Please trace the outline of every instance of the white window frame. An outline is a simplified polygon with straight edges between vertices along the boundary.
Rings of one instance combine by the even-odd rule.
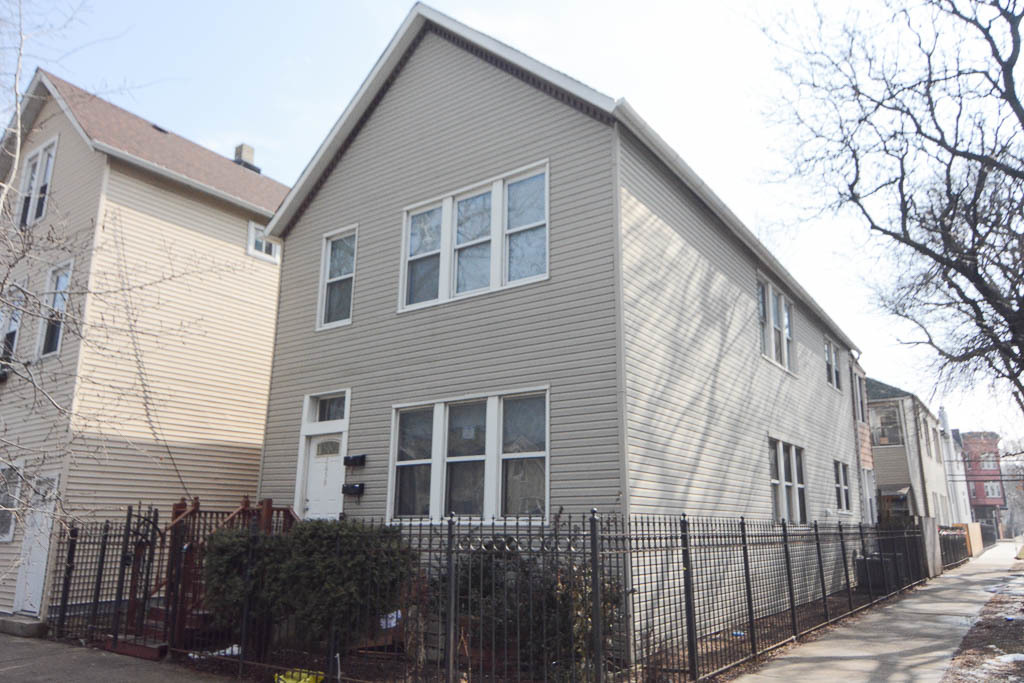
[[[529,517],[529,524],[547,524],[551,513],[550,491],[551,477],[551,405],[549,385],[518,388],[512,390],[456,396],[432,401],[422,401],[392,405],[392,418],[388,474],[386,519],[389,523],[400,521],[404,524],[432,524],[442,520],[448,515],[443,510],[446,487],[447,463],[448,405],[487,399],[486,421],[483,513],[481,517],[458,516],[459,523],[481,524],[491,519],[502,519],[501,510],[502,463],[507,459],[543,457],[546,475],[544,516]],[[425,518],[399,516],[394,515],[397,482],[399,413],[412,409],[433,407],[433,421],[430,466],[430,497],[429,514]],[[544,453],[502,454],[502,400],[543,394],[545,401],[545,431],[546,449]]]
[[[983,482],[984,493],[986,498],[1002,498],[1002,488],[999,481],[989,480]],[[997,493],[990,493],[994,488]]]
[[[11,299],[20,298],[22,310],[15,311],[13,305],[0,310],[0,370],[3,370],[4,363],[2,359],[4,340],[11,331],[10,325],[17,312],[18,325],[14,330],[14,339],[11,345],[11,360],[13,360],[17,351],[18,342],[20,338],[24,315],[24,307],[27,301],[27,280],[14,283],[10,288],[13,293]]]
[[[65,319],[61,321],[61,326],[55,350],[43,354],[46,332],[49,321],[48,315],[41,315],[38,327],[36,357],[41,359],[59,356],[62,348],[66,330],[66,318],[68,306],[70,302],[70,292],[72,283],[74,259],[51,268],[47,276],[46,289],[43,294],[48,297],[49,301],[46,308],[52,308],[53,303],[56,292],[54,275],[61,270],[67,270],[68,284],[64,311]]]
[[[548,280],[550,276],[550,171],[548,159],[531,164],[404,208],[402,220],[402,250],[397,309],[398,313],[426,308],[494,292]],[[456,202],[487,191],[489,187],[491,196],[490,252],[491,268],[488,286],[461,293],[456,293],[457,275],[456,252],[472,244],[456,245]],[[506,210],[508,186],[512,183],[544,173],[545,193],[545,210],[544,221],[508,231]],[[545,226],[545,268],[543,274],[508,281],[508,236],[543,225]],[[407,305],[408,267],[410,262],[436,253],[440,254],[437,298]],[[410,221],[412,216],[437,207],[441,208],[441,236],[439,250],[410,257],[409,252]]]
[[[7,534],[0,537],[0,543],[8,543],[12,542],[16,533],[17,519],[17,515],[14,511],[10,511],[11,517],[11,523],[10,528]],[[24,471],[24,459],[19,459],[6,466],[0,466],[0,473],[9,469]],[[17,477],[17,481],[13,496],[15,503],[15,508],[20,499],[23,481],[23,475]]]
[[[36,146],[25,158],[22,168],[21,191],[16,216],[16,224],[19,229],[25,229],[45,219],[52,193],[52,176],[56,161],[56,153],[58,146],[59,134]],[[37,166],[36,172],[30,179],[26,172],[33,162],[42,162],[45,152],[52,146],[52,159],[49,169],[45,169],[41,166]],[[43,205],[43,212],[36,218],[39,188],[45,184],[47,189]],[[29,197],[29,209],[26,221],[22,225],[23,200]]]
[[[282,246],[280,240],[268,236],[265,231],[267,226],[262,226],[253,221],[249,221],[246,252],[249,256],[276,264],[280,264],[280,257]],[[268,254],[264,251],[256,247],[257,240],[271,246],[271,254]]]
[[[839,346],[827,335],[824,339],[824,346],[826,357],[827,384],[841,393],[841,369],[839,363]]]
[[[795,342],[793,333],[795,313],[795,307],[793,299],[762,274],[758,274],[756,282],[763,286],[765,313],[766,317],[764,323],[765,330],[767,337],[767,348],[760,347],[760,336],[758,341],[762,356],[775,365],[791,373],[796,375],[795,360]],[[776,360],[775,355],[776,346],[775,335],[777,322],[780,326],[781,350],[782,362]],[[776,320],[774,301],[775,294],[780,297],[780,319]],[[758,314],[760,326],[760,304]],[[755,285],[755,293],[759,289]]]
[[[358,224],[353,224],[324,233],[321,237],[321,258],[318,291],[315,331],[327,330],[351,324],[354,310],[356,278],[359,251]],[[330,256],[330,245],[333,240],[350,235],[354,235],[353,264],[351,274],[336,278],[331,282],[347,279],[352,281],[349,317],[344,319],[330,322],[324,322],[326,294]]]
[[[839,460],[834,460],[834,466],[833,470],[835,481],[835,490],[838,497],[839,504],[836,509],[842,513],[848,513],[852,512],[852,504],[850,496],[849,471],[848,464]]]
[[[341,442],[341,457],[347,456],[350,415],[351,415],[351,389],[347,387],[319,391],[303,397],[293,505],[293,510],[304,510],[304,506],[308,458],[308,444],[310,437],[319,436],[338,435]],[[345,395],[345,411],[343,419],[318,421],[318,400]]]
[[[994,453],[985,453],[980,456],[980,469],[999,469],[998,455]]]
[[[777,438],[769,437],[769,446],[775,443],[774,454],[779,479],[770,479],[772,488],[778,487],[778,495],[773,497],[773,506],[777,501],[778,507],[772,511],[774,519],[800,525],[807,524],[808,513],[807,508],[808,504],[806,490],[806,470],[803,466],[807,456],[803,448]],[[800,491],[804,491],[804,519],[800,520]],[[788,458],[791,467],[792,481],[786,478],[785,464]],[[800,455],[799,460],[797,456],[798,450]]]

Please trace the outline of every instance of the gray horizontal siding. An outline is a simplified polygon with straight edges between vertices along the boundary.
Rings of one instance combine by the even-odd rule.
[[[798,301],[794,303],[795,373],[787,372],[760,356],[755,288],[759,262],[686,188],[627,132],[622,131],[620,149],[623,290],[629,494],[631,512],[646,512],[770,516],[771,506],[767,449],[769,436],[804,447],[809,517],[824,517],[834,505],[833,459],[849,464],[852,512],[848,519],[859,519],[858,466],[845,355],[842,369],[843,387],[841,393],[826,384],[823,351],[824,326]]]
[[[349,453],[367,453],[367,467],[350,471],[349,480],[367,484],[362,500],[346,499],[345,513],[378,517],[385,513],[392,405],[550,384],[552,509],[578,510],[616,505],[621,492],[616,384],[617,368],[614,275],[614,202],[612,130],[432,34],[427,34],[285,242],[277,336],[260,494],[291,502],[294,489],[303,395],[343,387],[351,388]],[[447,193],[547,158],[550,172],[549,280],[398,314],[403,207]],[[357,223],[359,230],[351,325],[315,333],[321,234]]]

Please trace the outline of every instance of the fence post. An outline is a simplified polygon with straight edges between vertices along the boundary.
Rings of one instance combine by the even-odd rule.
[[[96,628],[96,623],[98,615],[98,609],[101,596],[102,581],[105,564],[105,559],[110,527],[110,523],[108,519],[104,523],[98,556],[96,574],[90,611],[88,629],[90,633]]]
[[[149,546],[146,554],[145,565],[142,581],[141,609],[137,613],[136,633],[143,636],[145,624],[148,619],[149,600],[156,543],[159,529],[159,509],[151,506],[149,520],[150,525],[149,534]]]
[[[792,631],[795,640],[799,635],[799,631],[797,619],[795,595],[790,547],[788,532],[788,528],[786,520],[781,521],[782,526],[784,553],[786,566],[786,571]]]
[[[251,583],[252,579],[252,567],[254,559],[255,546],[259,538],[259,529],[257,520],[253,519],[250,522],[247,557],[245,569],[244,584],[245,596],[240,634],[239,667],[239,677],[242,676],[244,664],[251,653],[248,633],[251,609],[252,593]]]
[[[818,570],[820,583],[822,594],[822,601],[824,617],[826,622],[830,621],[830,616],[829,612],[827,587],[824,574],[822,550],[820,541],[818,521],[815,520],[813,526],[817,556]]]
[[[698,679],[697,630],[693,581],[693,571],[689,522],[685,513],[681,517],[681,527],[683,544],[685,621],[686,625],[687,653],[691,679]]]
[[[446,624],[447,633],[446,656],[446,680],[450,683],[455,683],[456,639],[456,580],[454,554],[455,532],[456,517],[454,512],[450,512],[448,519],[447,560],[448,606]]]
[[[123,530],[123,535],[121,553],[119,563],[119,570],[115,597],[112,632],[112,640],[114,648],[116,648],[119,640],[120,617],[121,604],[123,596],[125,573],[127,567],[131,562],[129,555],[129,544],[131,533],[132,505],[127,507],[126,519]]]
[[[273,530],[272,518],[273,516],[273,500],[270,498],[266,498],[260,501],[260,510],[259,514],[260,526],[261,532],[269,536]]]
[[[901,588],[908,586],[916,580],[916,574],[913,573],[913,565],[911,564],[910,547],[906,528],[902,528],[902,533],[906,571],[906,583]]]
[[[741,516],[740,521],[740,525],[744,571],[748,619],[748,629],[752,656],[758,654],[755,626],[755,615],[753,599],[752,581],[748,545],[748,539],[745,518]]]
[[[181,617],[182,607],[182,569],[184,528],[182,523],[176,522],[171,525],[170,531],[167,576],[167,623],[168,643],[171,650],[182,645],[182,639],[178,627],[178,622]],[[172,509],[172,517],[177,520],[178,516]]]
[[[869,595],[869,602],[873,604],[875,600],[874,596],[871,573],[870,569],[871,567],[868,555],[866,541],[864,533],[863,523],[861,521],[858,526],[862,554],[864,565],[864,573]]]
[[[590,525],[590,551],[591,570],[593,661],[593,677],[594,683],[602,683],[603,679],[604,644],[603,633],[602,595],[600,558],[600,539],[599,520],[597,508],[591,508]]]
[[[76,552],[78,532],[78,528],[73,526],[69,532],[69,538],[67,556],[64,573],[61,597],[57,630],[57,637],[63,637],[67,613],[67,609],[74,567],[74,561]]]
[[[331,621],[329,635],[330,641],[328,645],[328,651],[326,663],[324,670],[326,674],[324,681],[340,680],[341,675],[340,664],[336,679],[334,670],[337,650],[337,636],[336,613],[333,609],[331,612]],[[335,533],[334,556],[336,561],[340,559],[341,555],[341,537],[339,533]]]
[[[842,522],[838,521],[838,527],[843,564],[845,583],[848,599],[848,607],[850,612],[854,610],[853,601],[852,589],[849,572],[848,559]]]

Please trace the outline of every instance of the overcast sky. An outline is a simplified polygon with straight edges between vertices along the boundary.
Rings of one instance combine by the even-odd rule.
[[[860,224],[829,219],[799,220],[814,189],[770,180],[785,167],[783,131],[767,123],[787,83],[774,72],[775,51],[760,29],[794,2],[621,1],[521,0],[514,3],[459,0],[437,0],[432,6],[615,98],[625,97],[772,250],[863,351],[862,364],[870,375],[918,394],[935,411],[944,404],[955,428],[1024,436],[1024,423],[1008,395],[985,390],[937,392],[926,353],[898,344],[898,336],[912,336],[874,308],[870,284],[880,269],[876,249]],[[252,144],[264,173],[286,183],[293,183],[378,58],[412,5],[407,1],[205,2],[93,2],[78,12],[69,28],[31,48],[30,70],[38,64],[158,124],[228,156],[239,141]]]

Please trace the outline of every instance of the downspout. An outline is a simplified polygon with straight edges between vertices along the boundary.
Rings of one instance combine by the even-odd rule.
[[[923,458],[923,454],[920,435],[921,430],[920,425],[920,413],[919,406],[916,400],[912,398],[914,410],[915,440],[917,448],[917,454],[921,479],[921,486],[922,496],[924,503],[924,512],[926,517],[931,517],[930,510]]]

